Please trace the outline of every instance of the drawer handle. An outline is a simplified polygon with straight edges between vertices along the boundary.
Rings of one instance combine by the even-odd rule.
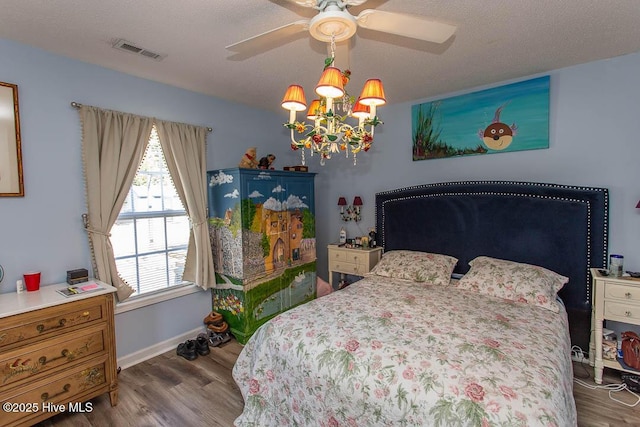
[[[73,358],[73,353],[70,353],[68,349],[63,349],[61,353],[61,356],[55,357],[48,360],[46,356],[43,356],[39,358],[39,362],[43,367],[47,362],[51,362],[64,358]]]
[[[58,396],[68,392],[70,390],[71,386],[71,385],[67,383],[63,387],[62,391],[50,396],[47,392],[46,394],[46,392],[41,395],[41,399],[44,403],[45,402]]]
[[[626,317],[630,317],[632,316],[632,312],[630,311],[625,311],[625,315]]]
[[[40,333],[44,332],[48,330],[56,329],[62,327],[64,327],[67,321],[65,318],[63,318],[59,320],[58,325],[52,327],[47,329],[44,324],[41,324],[37,325],[37,331]]]
[[[632,295],[630,292],[626,292],[628,293],[625,293],[625,297],[628,299],[629,299],[633,296]]]

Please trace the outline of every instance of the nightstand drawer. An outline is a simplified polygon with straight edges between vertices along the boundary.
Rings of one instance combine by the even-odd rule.
[[[330,261],[338,261],[345,262],[353,264],[366,265],[369,263],[369,258],[370,254],[367,252],[357,252],[357,250],[352,250],[348,251],[344,250],[332,250],[330,254]]]
[[[346,254],[346,258],[345,260],[350,263],[361,265],[367,265],[369,261],[369,254],[364,252],[350,252]]]
[[[347,251],[336,249],[332,249],[329,254],[329,261],[346,261],[347,259]]]
[[[360,275],[368,272],[365,265],[357,264],[346,262],[330,262],[329,266],[329,270],[342,273]]]
[[[627,286],[619,284],[608,282],[605,281],[605,298],[608,299],[612,298],[619,299],[627,301],[634,303],[640,304],[640,287],[636,286]]]
[[[616,318],[623,322],[640,322],[640,305],[632,305],[627,303],[610,301],[605,300],[604,307],[604,317],[607,318],[612,319]]]
[[[328,261],[342,261],[347,262],[352,264],[356,264],[365,265],[369,263],[369,253],[365,252],[357,252],[357,250],[346,251],[336,250],[332,250],[330,255],[331,259]]]

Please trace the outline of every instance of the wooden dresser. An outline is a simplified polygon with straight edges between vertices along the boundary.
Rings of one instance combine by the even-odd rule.
[[[114,318],[114,287],[97,281],[104,289],[69,297],[61,296],[56,290],[66,288],[68,284],[49,285],[32,292],[0,294],[0,402],[2,406],[0,426],[31,425],[62,412],[91,412],[92,404],[87,400],[109,391],[111,406],[117,405],[117,365],[115,349]]]
[[[594,380],[596,384],[602,384],[603,371],[604,367],[638,374],[638,371],[625,369],[617,360],[607,360],[602,357],[603,321],[610,320],[635,325],[640,325],[640,280],[629,277],[613,277],[601,275],[598,270],[592,268],[591,272],[593,279],[594,290],[593,295],[593,306],[592,327],[593,333],[590,345],[590,361],[594,368]]]

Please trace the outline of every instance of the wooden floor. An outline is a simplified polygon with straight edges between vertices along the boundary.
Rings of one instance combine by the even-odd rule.
[[[38,427],[53,426],[59,427],[106,426],[124,427],[129,426],[233,426],[233,420],[242,412],[243,402],[240,392],[231,376],[231,370],[242,347],[235,340],[211,350],[211,354],[191,362],[177,356],[173,350],[122,371],[119,375],[119,404],[112,409],[106,394],[92,400],[93,412],[84,414],[61,414],[39,424]],[[582,427],[631,426],[640,426],[640,404],[633,408],[611,401],[607,390],[591,390],[574,383],[574,393],[578,414],[578,425]],[[574,376],[594,385],[592,368],[574,363]],[[605,370],[605,383],[620,383],[619,375],[614,371]],[[633,404],[633,396],[626,392],[615,393],[616,398]]]

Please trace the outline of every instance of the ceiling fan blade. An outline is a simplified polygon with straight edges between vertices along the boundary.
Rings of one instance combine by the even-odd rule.
[[[248,53],[253,52],[257,53],[260,51],[265,50],[265,46],[277,43],[279,41],[296,34],[308,30],[309,24],[309,20],[299,20],[249,38],[233,44],[226,46],[226,49],[236,52]]]
[[[291,3],[294,3],[300,6],[305,7],[315,8],[317,5],[317,0],[285,0]]]
[[[319,7],[317,0],[285,0],[303,7],[315,8]],[[366,2],[368,0],[342,0],[348,6],[358,6]]]
[[[384,32],[426,41],[437,43],[442,43],[449,39],[456,31],[456,26],[436,21],[429,18],[405,14],[368,9],[361,12],[356,19],[360,27],[376,31]]]

